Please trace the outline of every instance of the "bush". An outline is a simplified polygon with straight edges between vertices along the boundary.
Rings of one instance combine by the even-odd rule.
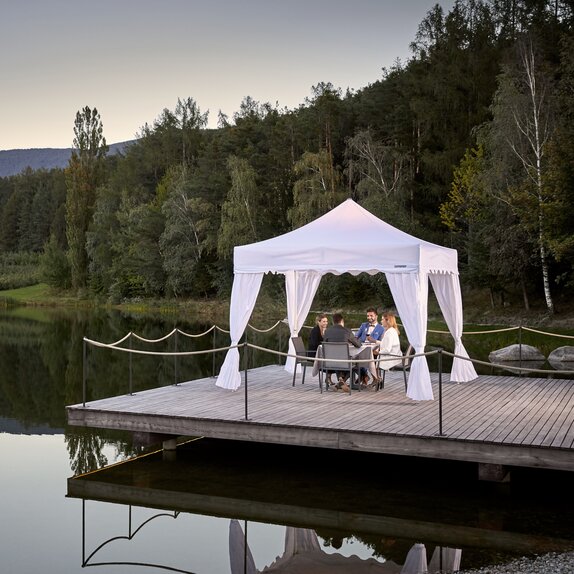
[[[54,235],[52,235],[44,247],[44,251],[40,257],[39,264],[39,274],[42,281],[55,288],[62,289],[68,289],[71,285],[71,275],[70,266],[66,255],[59,245]]]
[[[39,282],[39,258],[38,254],[26,252],[11,252],[7,253],[0,253],[0,290],[15,289],[28,286],[33,285]]]

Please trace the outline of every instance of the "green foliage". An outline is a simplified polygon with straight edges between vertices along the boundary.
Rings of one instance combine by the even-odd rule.
[[[165,201],[162,206],[162,212],[165,217],[165,227],[160,239],[160,248],[164,263],[167,289],[176,296],[187,295],[205,295],[211,291],[208,262],[217,245],[216,227],[214,223],[218,220],[215,206],[204,198],[194,196],[193,184],[194,176],[186,167],[176,167],[169,171],[165,187],[167,191]]]
[[[293,187],[293,206],[289,212],[289,219],[295,229],[313,220],[336,206],[345,199],[346,195],[341,185],[341,176],[338,170],[334,167],[331,154],[324,149],[317,153],[305,152],[300,160],[295,164],[294,169],[296,180]]]
[[[254,169],[250,166],[247,160],[234,156],[230,156],[227,164],[231,178],[231,187],[222,208],[222,213],[217,245],[217,251],[220,258],[228,260],[232,258],[233,248],[237,245],[248,244],[259,240],[258,227],[258,218],[260,198],[260,193],[256,181]]]
[[[66,289],[70,287],[71,283],[70,265],[66,254],[59,245],[56,238],[53,234],[44,247],[44,251],[40,257],[39,264],[39,273],[42,281],[52,287],[59,289]]]
[[[74,127],[74,146],[66,173],[67,192],[66,203],[66,233],[69,249],[68,254],[70,265],[72,287],[78,289],[86,286],[88,277],[88,259],[86,249],[86,233],[93,214],[97,188],[104,178],[104,161],[107,150],[106,140],[103,136],[103,127],[97,108],[91,109],[87,106],[77,112]]]
[[[0,290],[16,289],[22,287],[33,285],[39,281],[38,266],[38,255],[34,253],[18,252],[7,252],[5,253],[0,253]]]

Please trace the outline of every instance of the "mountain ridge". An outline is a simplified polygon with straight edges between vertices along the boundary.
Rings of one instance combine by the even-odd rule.
[[[0,178],[19,174],[29,167],[33,170],[46,169],[62,168],[66,167],[71,156],[72,148],[29,148],[24,149],[0,150]],[[109,145],[108,155],[114,155],[122,152],[129,145],[137,140],[127,140],[129,141],[120,142]]]

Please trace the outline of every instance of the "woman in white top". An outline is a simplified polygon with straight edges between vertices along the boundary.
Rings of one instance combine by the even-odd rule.
[[[379,343],[378,355],[380,359],[384,359],[379,361],[379,369],[388,370],[395,366],[400,365],[402,361],[402,354],[399,337],[400,333],[395,316],[392,312],[386,312],[382,314],[381,323],[385,329],[383,337]],[[392,355],[399,357],[395,360],[386,359],[383,355]]]

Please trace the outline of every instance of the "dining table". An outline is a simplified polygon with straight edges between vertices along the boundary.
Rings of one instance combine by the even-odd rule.
[[[374,379],[378,378],[377,368],[373,351],[379,343],[363,343],[360,347],[356,347],[350,344],[349,345],[349,354],[351,358],[357,361],[365,361],[358,364],[362,367],[366,367],[368,371]],[[313,366],[312,375],[314,377],[318,375],[320,370],[321,359],[323,358],[322,346],[319,344]]]

